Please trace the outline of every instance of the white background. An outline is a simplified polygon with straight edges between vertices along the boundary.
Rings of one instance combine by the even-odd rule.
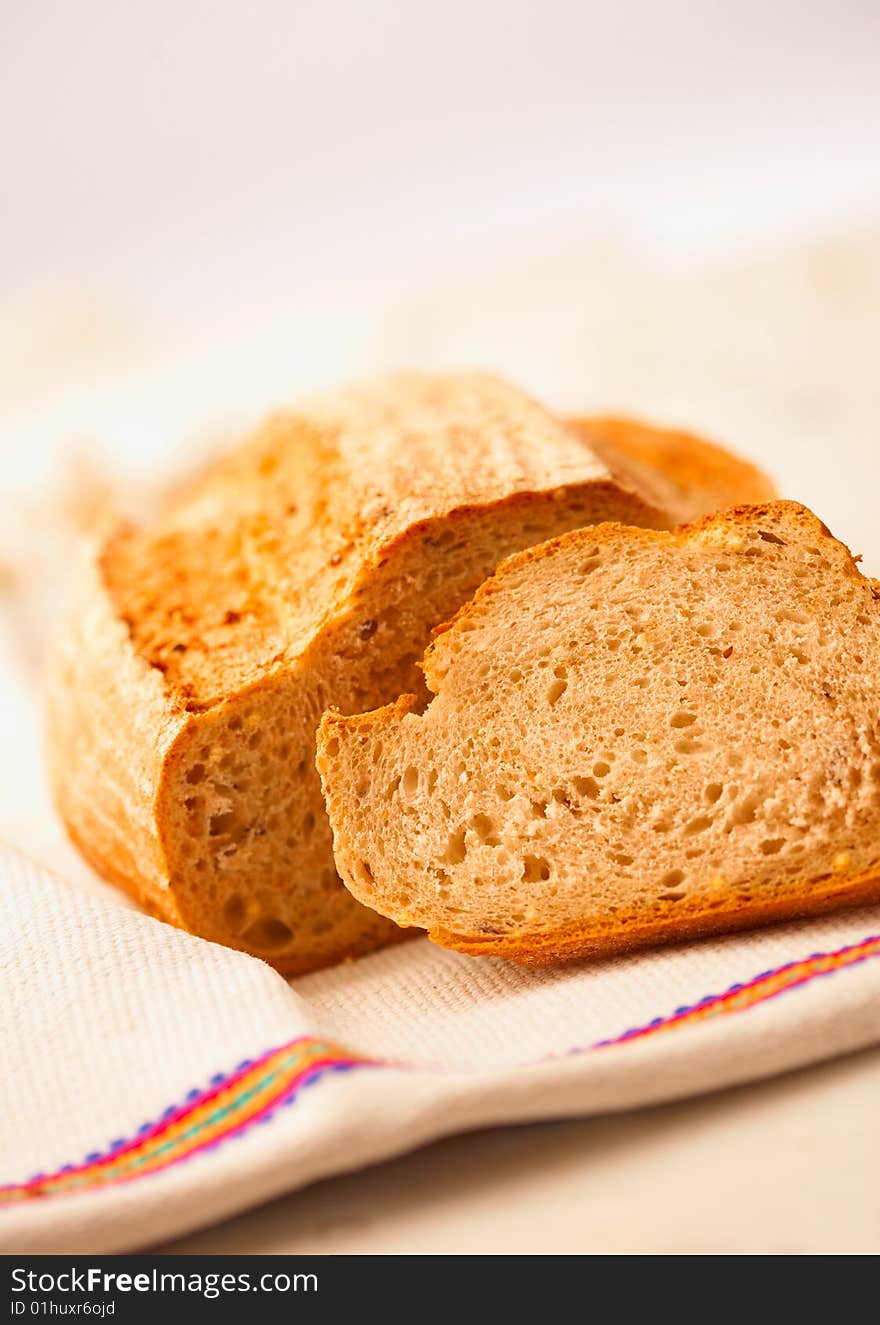
[[[234,316],[285,307],[303,294],[417,279],[464,256],[560,229],[610,223],[640,234],[713,246],[763,226],[843,218],[878,203],[878,69],[880,10],[872,0],[617,1],[448,0],[443,6],[407,0],[252,0],[248,3],[160,0],[141,6],[110,0],[5,0],[3,22],[0,135],[5,200],[0,272],[11,287],[49,278],[109,288],[169,322],[221,328]]]

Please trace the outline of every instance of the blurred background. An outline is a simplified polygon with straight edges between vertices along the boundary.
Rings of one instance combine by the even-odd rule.
[[[447,0],[443,7],[414,0],[155,1],[143,7],[100,0],[6,0],[0,53],[0,145],[4,199],[0,264],[0,418],[6,511],[0,543],[0,570],[35,641],[47,610],[34,604],[65,558],[67,527],[86,524],[109,503],[131,504],[302,391],[388,367],[480,366],[510,376],[555,408],[620,410],[703,431],[764,464],[787,494],[805,499],[880,573],[880,531],[874,513],[880,385],[880,7],[872,0],[740,0],[614,0]]]

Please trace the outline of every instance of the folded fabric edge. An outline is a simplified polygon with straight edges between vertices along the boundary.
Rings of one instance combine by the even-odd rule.
[[[168,1106],[158,1119],[144,1122],[131,1137],[117,1137],[102,1151],[90,1152],[81,1162],[67,1164],[52,1173],[37,1173],[27,1180],[0,1186],[0,1208],[20,1208],[22,1204],[129,1183],[178,1165],[193,1156],[213,1150],[254,1127],[271,1121],[276,1112],[295,1103],[302,1091],[334,1073],[383,1069],[446,1073],[451,1069],[412,1067],[400,1062],[374,1060],[326,1040],[304,1035],[238,1064],[231,1072],[214,1074],[206,1086],[193,1088],[182,1102]],[[537,1067],[571,1055],[590,1054],[641,1041],[665,1031],[748,1010],[823,977],[851,968],[880,954],[880,935],[871,935],[836,950],[814,954],[762,972],[719,993],[710,994],[617,1035],[521,1066]]]

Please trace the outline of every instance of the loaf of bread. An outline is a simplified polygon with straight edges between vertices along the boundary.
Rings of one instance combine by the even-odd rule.
[[[358,904],[337,877],[315,759],[315,730],[325,707],[357,713],[424,687],[418,663],[434,625],[449,618],[505,556],[563,531],[611,518],[642,526],[669,527],[682,513],[653,499],[665,481],[649,467],[616,479],[583,439],[518,392],[493,378],[408,376],[323,397],[269,423],[248,445],[221,461],[175,501],[154,529],[115,531],[91,563],[51,665],[48,696],[49,757],[55,796],[71,835],[91,863],[154,914],[195,933],[258,954],[286,973],[305,972],[402,937],[397,925]]]
[[[436,638],[423,660],[431,701],[411,696],[361,716],[325,715],[317,753],[342,879],[356,898],[398,924],[420,927],[444,947],[542,965],[880,900],[880,584],[862,577],[849,551],[804,507],[782,502],[735,509],[669,534],[609,524],[564,535],[509,559]]]

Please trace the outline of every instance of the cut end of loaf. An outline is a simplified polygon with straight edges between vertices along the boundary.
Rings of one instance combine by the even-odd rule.
[[[354,719],[327,717],[319,737],[319,759],[342,879],[357,898],[400,923],[421,926],[445,946],[542,965],[867,901],[880,894],[880,593],[816,516],[794,502],[736,508],[671,534],[608,525],[569,534],[509,558],[431,646],[425,660],[425,677],[435,697],[422,714],[405,702]]]

